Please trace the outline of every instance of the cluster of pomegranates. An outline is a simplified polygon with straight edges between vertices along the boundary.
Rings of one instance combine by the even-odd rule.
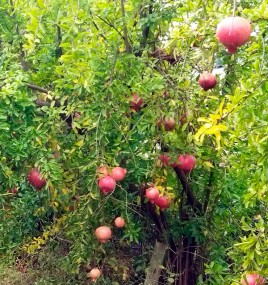
[[[98,241],[102,243],[106,243],[112,236],[112,231],[110,227],[106,226],[99,226],[95,231],[95,235]],[[88,273],[88,277],[90,277],[93,282],[97,282],[96,281],[99,277],[101,273],[99,269],[98,268],[94,268]],[[117,228],[124,228],[126,223],[124,218],[119,216],[114,221],[114,223]]]
[[[160,161],[164,164],[162,165],[173,167],[173,168],[177,167],[185,172],[189,172],[190,171],[195,167],[196,161],[195,157],[189,154],[185,154],[178,156],[177,160],[174,162],[170,162],[171,159],[170,158],[167,154],[161,154],[159,157]]]
[[[127,170],[121,167],[115,167],[110,170],[107,166],[102,166],[98,168],[97,172],[99,180],[98,181],[98,185],[100,189],[101,193],[106,194],[113,192],[116,186],[116,182],[122,181],[125,177],[127,173]]]
[[[110,228],[111,227],[105,226],[99,226],[95,231],[95,235],[97,239],[98,240],[102,243],[106,243],[112,236],[112,232]],[[120,217],[117,217],[114,221],[114,223],[117,228],[121,228],[125,227],[126,222],[125,222],[124,218]]]
[[[160,194],[158,190],[155,186],[151,186],[150,188],[146,189],[145,196],[151,203],[155,204],[162,210],[164,210],[169,207],[171,202],[169,198],[165,196],[160,196]]]
[[[216,34],[217,39],[227,48],[228,53],[233,54],[237,53],[237,48],[245,44],[249,40],[250,36],[252,30],[250,22],[248,20],[241,17],[227,17],[220,22],[217,27]],[[216,76],[208,72],[203,72],[205,73],[201,74],[198,81],[200,86],[206,91],[215,87],[217,83]]]

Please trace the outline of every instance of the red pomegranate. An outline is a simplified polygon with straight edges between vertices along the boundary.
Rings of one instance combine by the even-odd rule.
[[[217,82],[216,77],[212,74],[207,72],[203,72],[205,73],[201,74],[198,81],[200,86],[206,91],[210,89],[212,89],[216,86]]]
[[[98,268],[94,268],[88,273],[88,277],[90,277],[94,283],[95,281],[96,283],[96,280],[100,277],[101,273],[101,272]]]
[[[179,168],[185,171],[191,171],[195,166],[196,160],[194,156],[187,154],[183,154],[185,155],[180,155],[178,158],[179,164],[177,165],[178,167]]]
[[[170,131],[173,130],[176,124],[175,120],[172,118],[162,118],[157,121],[157,126],[160,130],[162,127],[163,126],[166,131]]]
[[[170,131],[173,130],[176,124],[175,120],[172,118],[165,118],[163,122],[164,124],[165,129],[166,131]]]
[[[160,209],[163,210],[164,210],[170,206],[170,200],[165,196],[160,196],[158,197],[154,200],[156,205],[159,206]]]
[[[100,189],[103,194],[107,194],[114,191],[115,187],[116,187],[116,183],[114,179],[110,176],[109,175],[105,176],[106,177],[100,179],[98,183],[98,185]]]
[[[242,277],[241,282],[242,285],[259,285],[264,284],[264,278],[257,274],[246,274],[246,275]]]
[[[159,197],[159,192],[157,188],[155,187],[151,187],[147,189],[146,190],[145,197],[152,202],[153,200],[153,203],[155,199]]]
[[[13,189],[8,189],[7,192],[14,195],[18,193],[18,188],[11,188]]]
[[[241,17],[227,17],[220,22],[217,27],[216,35],[219,41],[227,48],[229,53],[232,53],[230,54],[236,53],[238,47],[242,46],[243,45],[249,40],[250,36],[252,30],[250,22],[248,20]]]
[[[134,93],[131,100],[130,101],[130,108],[136,111],[137,113],[140,110],[141,106],[143,103],[143,99],[136,93]]]
[[[111,237],[112,236],[112,232],[110,228],[106,226],[102,226],[98,227],[95,231],[95,235],[98,240],[102,243],[104,243],[108,241]]]
[[[187,114],[183,113],[185,114],[182,114],[179,120],[181,125],[184,125],[186,123],[187,119]]]
[[[105,165],[100,166],[97,170],[97,172],[98,178],[102,178],[108,175],[109,175],[109,171],[107,166]]]
[[[116,167],[112,169],[111,176],[114,180],[118,182],[118,181],[122,181],[125,178],[127,171],[126,169],[120,167]]]
[[[46,184],[47,180],[43,178],[40,172],[36,169],[31,169],[31,170],[28,175],[28,180],[31,185],[37,190],[41,190]]]
[[[165,154],[161,154],[159,157],[160,160],[163,164],[164,165],[168,166],[169,165],[170,157],[169,156]]]
[[[114,222],[116,227],[121,228],[125,227],[125,223],[126,225],[124,218],[120,217],[117,217]]]

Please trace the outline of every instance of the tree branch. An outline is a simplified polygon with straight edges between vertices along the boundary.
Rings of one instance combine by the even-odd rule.
[[[212,185],[213,181],[214,172],[212,171],[211,170],[209,177],[208,185],[207,186],[205,190],[205,195],[204,208],[204,212],[206,212],[209,202],[210,198]]]
[[[123,28],[124,34],[124,38],[126,50],[129,53],[131,53],[132,49],[130,43],[129,44],[128,33],[127,28],[125,20],[125,15],[124,0],[119,1],[121,2],[121,6],[123,21],[124,26]]]
[[[125,40],[124,36],[113,24],[99,16],[96,16],[107,25],[110,27],[112,27],[121,37],[125,42]]]
[[[40,92],[48,94],[49,91],[47,89],[40,87],[36,85],[30,84],[26,84],[27,87],[31,89],[36,91],[40,91]]]
[[[200,203],[194,195],[192,190],[189,184],[183,171],[177,167],[175,167],[173,168],[176,173],[179,180],[183,187],[184,192],[186,193],[187,199],[189,203],[193,208],[193,209],[197,209],[201,214],[203,211],[203,207],[202,203]]]

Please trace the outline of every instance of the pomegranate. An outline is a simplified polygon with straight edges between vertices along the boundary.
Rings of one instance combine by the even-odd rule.
[[[37,190],[41,190],[46,184],[47,180],[43,178],[40,172],[36,169],[31,169],[31,170],[28,175],[28,180],[31,185]]]
[[[114,222],[116,227],[121,228],[125,227],[125,223],[126,225],[124,218],[120,217],[117,217]]]
[[[18,188],[11,188],[13,189],[8,189],[7,192],[11,194],[16,195],[18,192]]]
[[[100,166],[97,170],[97,172],[98,178],[102,178],[108,175],[109,175],[108,167],[104,165],[102,166]]]
[[[165,154],[161,154],[159,157],[160,160],[163,164],[164,165],[168,166],[169,165],[170,157],[169,156]]]
[[[153,200],[153,203],[155,199],[159,197],[159,192],[157,188],[155,187],[151,187],[147,189],[146,190],[145,197],[152,202]]]
[[[178,158],[179,164],[177,165],[178,167],[179,168],[185,171],[191,171],[195,166],[196,161],[195,157],[194,157],[191,155],[186,154],[184,155],[180,155]]]
[[[126,169],[120,167],[116,167],[112,169],[111,176],[115,181],[121,181],[125,178],[127,171]]]
[[[90,277],[94,283],[95,281],[96,283],[96,280],[100,277],[101,273],[101,272],[98,268],[94,268],[88,273],[88,277]]]
[[[114,191],[115,187],[116,187],[116,183],[114,179],[110,176],[109,175],[105,176],[106,177],[100,179],[98,183],[98,185],[100,189],[103,194],[107,194]]]
[[[174,119],[172,118],[165,118],[163,123],[164,123],[165,130],[168,131],[173,130],[175,126],[176,123]]]
[[[95,231],[95,235],[98,240],[102,243],[104,243],[108,241],[111,237],[112,236],[112,232],[110,228],[106,226],[102,226],[98,227]]]
[[[236,53],[238,47],[239,47],[245,44],[249,39],[252,30],[250,22],[246,19],[241,17],[227,17],[220,22],[217,27],[216,35],[219,41],[227,48],[228,52],[232,54]]]
[[[162,119],[159,119],[157,122],[157,126],[160,130],[163,125],[165,129],[167,131],[173,130],[176,124],[175,120],[172,118],[166,118]]]
[[[212,74],[207,72],[203,72],[205,73],[201,74],[198,81],[200,86],[206,91],[210,89],[212,89],[216,86],[217,82],[216,77]]]
[[[187,119],[187,114],[183,113],[185,114],[182,114],[179,120],[181,125],[184,125],[186,123]]]
[[[163,95],[165,99],[169,99],[170,98],[170,94],[169,91],[164,91],[164,94]]]
[[[170,206],[170,200],[165,196],[160,196],[158,197],[154,200],[156,205],[162,210],[164,210]]]
[[[246,274],[246,275],[242,277],[241,282],[242,285],[259,285],[264,284],[264,280],[260,275],[256,274]]]
[[[131,100],[130,101],[130,108],[136,111],[137,113],[140,110],[141,106],[143,103],[143,99],[136,93],[134,93]]]

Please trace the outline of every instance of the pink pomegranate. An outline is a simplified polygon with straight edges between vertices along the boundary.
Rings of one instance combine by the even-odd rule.
[[[114,191],[115,187],[116,187],[116,183],[114,179],[110,176],[108,175],[103,178],[102,178],[98,181],[98,185],[100,189],[103,194],[107,194]]]
[[[110,228],[106,226],[102,226],[98,227],[95,231],[95,235],[98,240],[102,243],[104,243],[108,241],[111,237],[112,236],[112,232]]]
[[[160,196],[158,197],[154,200],[156,205],[159,206],[160,209],[163,210],[164,210],[170,206],[170,200],[165,196]]]
[[[124,218],[120,217],[117,217],[114,222],[116,227],[121,228],[125,227],[125,223],[126,225]]]
[[[114,180],[118,182],[118,181],[122,181],[125,178],[127,171],[126,169],[120,167],[116,167],[112,169],[111,176]]]
[[[264,278],[257,274],[246,274],[246,275],[242,277],[241,282],[242,285],[259,285],[264,284]]]
[[[169,165],[170,157],[169,156],[165,154],[161,154],[159,157],[160,160],[163,164],[164,165],[168,166]]]
[[[176,124],[175,120],[172,118],[164,118],[163,123],[166,131],[170,131],[173,130]]]
[[[243,45],[249,40],[250,36],[252,30],[250,22],[248,20],[241,17],[229,17],[224,19],[218,24],[217,28],[216,35],[219,41],[227,48],[228,52],[232,54],[236,52],[238,47],[242,46]]]
[[[94,268],[88,273],[88,277],[90,277],[93,282],[97,282],[95,281],[100,277],[101,273],[99,269],[98,268]]]
[[[195,167],[196,161],[195,157],[191,155],[187,154],[183,154],[185,155],[180,155],[178,158],[179,164],[177,165],[178,167],[179,168],[185,171],[190,171]]]
[[[146,188],[146,192],[145,194],[146,198],[152,202],[153,200],[153,203],[155,199],[159,197],[159,192],[157,188],[155,187],[151,187],[147,189]]]
[[[216,86],[217,82],[216,77],[212,74],[207,72],[203,72],[205,73],[201,74],[198,81],[200,86],[206,91],[210,89],[212,89]]]
[[[102,178],[108,175],[109,175],[109,171],[107,166],[105,165],[100,166],[97,170],[97,172],[98,178]]]
[[[40,172],[36,169],[31,169],[31,170],[28,175],[28,180],[31,185],[37,190],[41,190],[46,184],[46,179],[43,179],[43,178]]]
[[[143,103],[143,99],[136,93],[134,93],[130,102],[130,108],[136,111],[137,113],[140,110],[141,106]]]

